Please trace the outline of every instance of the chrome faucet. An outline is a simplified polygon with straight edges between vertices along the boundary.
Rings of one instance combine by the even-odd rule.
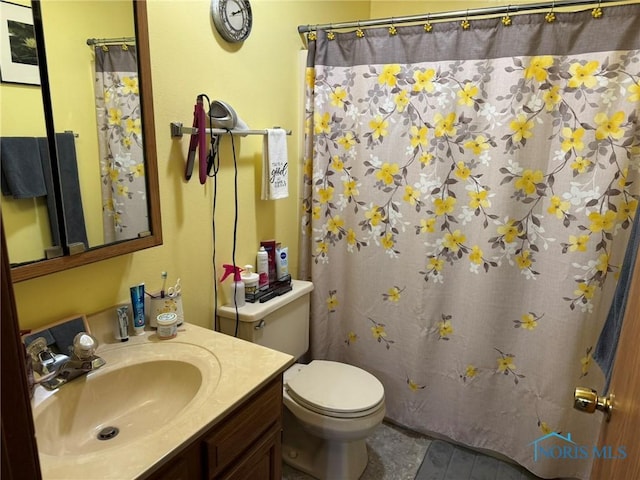
[[[30,344],[27,350],[33,359],[34,371],[40,374],[40,378],[35,381],[48,389],[53,390],[74,379],[97,369],[106,364],[105,360],[95,354],[98,344],[97,339],[86,332],[80,332],[74,338],[71,358],[65,355],[53,353],[48,347],[44,338],[39,338]]]
[[[49,347],[44,337],[39,337],[32,342],[27,348],[27,354],[31,357],[33,369],[40,377],[38,382],[44,382],[54,377],[60,368],[69,358],[67,355],[54,353]]]

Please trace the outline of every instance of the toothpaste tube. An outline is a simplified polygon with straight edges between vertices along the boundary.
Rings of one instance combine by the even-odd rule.
[[[136,335],[140,335],[144,334],[145,318],[145,314],[144,295],[145,287],[144,283],[130,287],[130,291],[132,306],[134,331]]]

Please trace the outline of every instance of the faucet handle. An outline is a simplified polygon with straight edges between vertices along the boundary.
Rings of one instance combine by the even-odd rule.
[[[83,360],[89,359],[93,357],[98,346],[98,342],[96,338],[88,333],[84,332],[80,332],[74,337],[73,346],[73,353],[78,359]]]
[[[47,366],[53,362],[53,358],[50,350],[44,337],[38,337],[27,346],[27,354],[31,357],[33,366],[38,373],[47,373]]]

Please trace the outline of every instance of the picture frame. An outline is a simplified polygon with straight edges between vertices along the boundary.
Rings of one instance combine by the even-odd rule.
[[[13,83],[31,85],[40,85],[40,75],[38,65],[33,16],[31,7],[12,3],[2,0],[0,4],[0,82],[5,83]]]

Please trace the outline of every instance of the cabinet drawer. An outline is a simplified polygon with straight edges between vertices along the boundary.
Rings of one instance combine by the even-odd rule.
[[[212,478],[236,458],[240,456],[261,436],[275,423],[280,429],[282,409],[282,378],[280,377],[273,381],[249,399],[233,413],[233,417],[223,422],[215,433],[205,438],[204,442],[206,465],[207,478]]]
[[[220,480],[262,480],[269,479],[280,480],[282,477],[282,458],[281,443],[282,433],[279,425],[274,424],[260,440],[249,450],[244,458],[235,463],[220,475]]]

